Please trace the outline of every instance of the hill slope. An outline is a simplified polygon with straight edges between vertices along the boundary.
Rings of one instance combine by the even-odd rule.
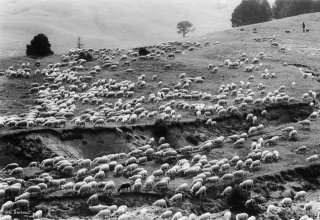
[[[99,0],[91,1],[67,0],[69,1],[57,0],[53,1],[47,0],[26,0],[22,1],[8,0],[0,0],[0,42],[7,42],[0,44],[0,56],[11,56],[24,54],[25,46],[38,33],[43,32],[48,36],[54,51],[60,54],[69,48],[74,47],[78,35],[81,36],[86,47],[127,47],[179,38],[176,32],[176,23],[182,20],[190,20],[196,28],[195,34],[199,35],[215,31],[220,31],[231,26],[229,19],[231,12],[239,0],[224,1],[220,0],[215,0],[211,1],[205,0],[194,1],[190,0],[164,0],[160,1],[152,0],[137,0],[133,1],[119,0]]]

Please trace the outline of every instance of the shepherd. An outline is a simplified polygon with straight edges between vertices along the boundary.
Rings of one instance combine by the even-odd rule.
[[[303,28],[303,32],[305,32],[305,25],[304,21],[302,25]]]

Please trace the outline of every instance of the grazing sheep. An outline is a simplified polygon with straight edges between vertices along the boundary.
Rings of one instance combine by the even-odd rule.
[[[160,219],[168,219],[172,217],[173,215],[172,211],[168,210],[169,211],[165,211],[165,212],[161,214]]]
[[[292,199],[290,198],[285,198],[281,200],[280,205],[283,207],[291,207],[292,203]]]
[[[241,183],[240,182],[240,186],[239,184],[240,188],[245,188],[247,191],[248,187],[250,190],[253,186],[253,180],[251,179],[247,179],[249,180],[246,180]]]
[[[162,199],[155,201],[153,204],[153,206],[157,206],[163,208],[167,208],[167,205],[165,200],[163,199]]]
[[[294,201],[295,200],[305,199],[306,195],[306,191],[300,191],[296,193],[294,197]]]
[[[102,209],[104,210],[100,210],[96,216],[98,218],[102,218],[103,219],[107,218],[111,215],[111,211],[108,209]]]
[[[310,157],[306,158],[306,161],[309,162],[314,162],[319,160],[319,156],[316,154],[317,155],[308,156]]]

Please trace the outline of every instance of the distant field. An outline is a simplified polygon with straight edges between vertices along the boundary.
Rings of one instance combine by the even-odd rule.
[[[231,27],[230,16],[233,9],[241,0],[199,0],[195,1],[189,0],[133,0],[97,0],[93,1],[77,0],[57,0],[53,1],[47,0],[25,0],[21,1],[11,0],[0,0],[0,57],[23,55],[25,52],[25,45],[37,34],[42,32],[47,35],[52,45],[53,51],[58,54],[64,53],[69,48],[75,47],[77,36],[81,36],[86,47],[91,47],[95,48],[104,47],[116,48],[117,47],[124,48],[171,40],[179,38],[176,32],[176,23],[182,20],[189,20],[193,23],[196,30],[192,35],[201,35],[207,33],[224,30]]]

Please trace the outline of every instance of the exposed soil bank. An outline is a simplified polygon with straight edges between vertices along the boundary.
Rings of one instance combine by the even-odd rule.
[[[114,127],[92,128],[41,129],[43,128],[27,130],[17,130],[3,131],[0,137],[0,168],[9,163],[18,161],[21,166],[25,166],[32,161],[40,161],[46,158],[57,155],[61,155],[72,158],[94,158],[106,154],[122,152],[127,152],[139,146],[146,144],[150,137],[154,137],[156,140],[162,136],[166,137],[167,141],[172,147],[177,149],[182,146],[191,145],[195,146],[209,139],[221,136],[226,136],[238,133],[246,132],[252,125],[245,120],[246,114],[238,116],[233,116],[217,117],[213,118],[217,123],[217,127],[209,127],[204,124],[205,120],[193,120],[176,123],[160,123],[141,125],[128,125],[119,127],[124,133],[118,133]],[[259,117],[259,122],[266,126],[275,125],[298,121],[309,116],[312,110],[308,104],[301,103],[293,105],[277,105],[266,107],[268,114],[265,118]],[[261,109],[252,109],[255,115],[260,115]]]

